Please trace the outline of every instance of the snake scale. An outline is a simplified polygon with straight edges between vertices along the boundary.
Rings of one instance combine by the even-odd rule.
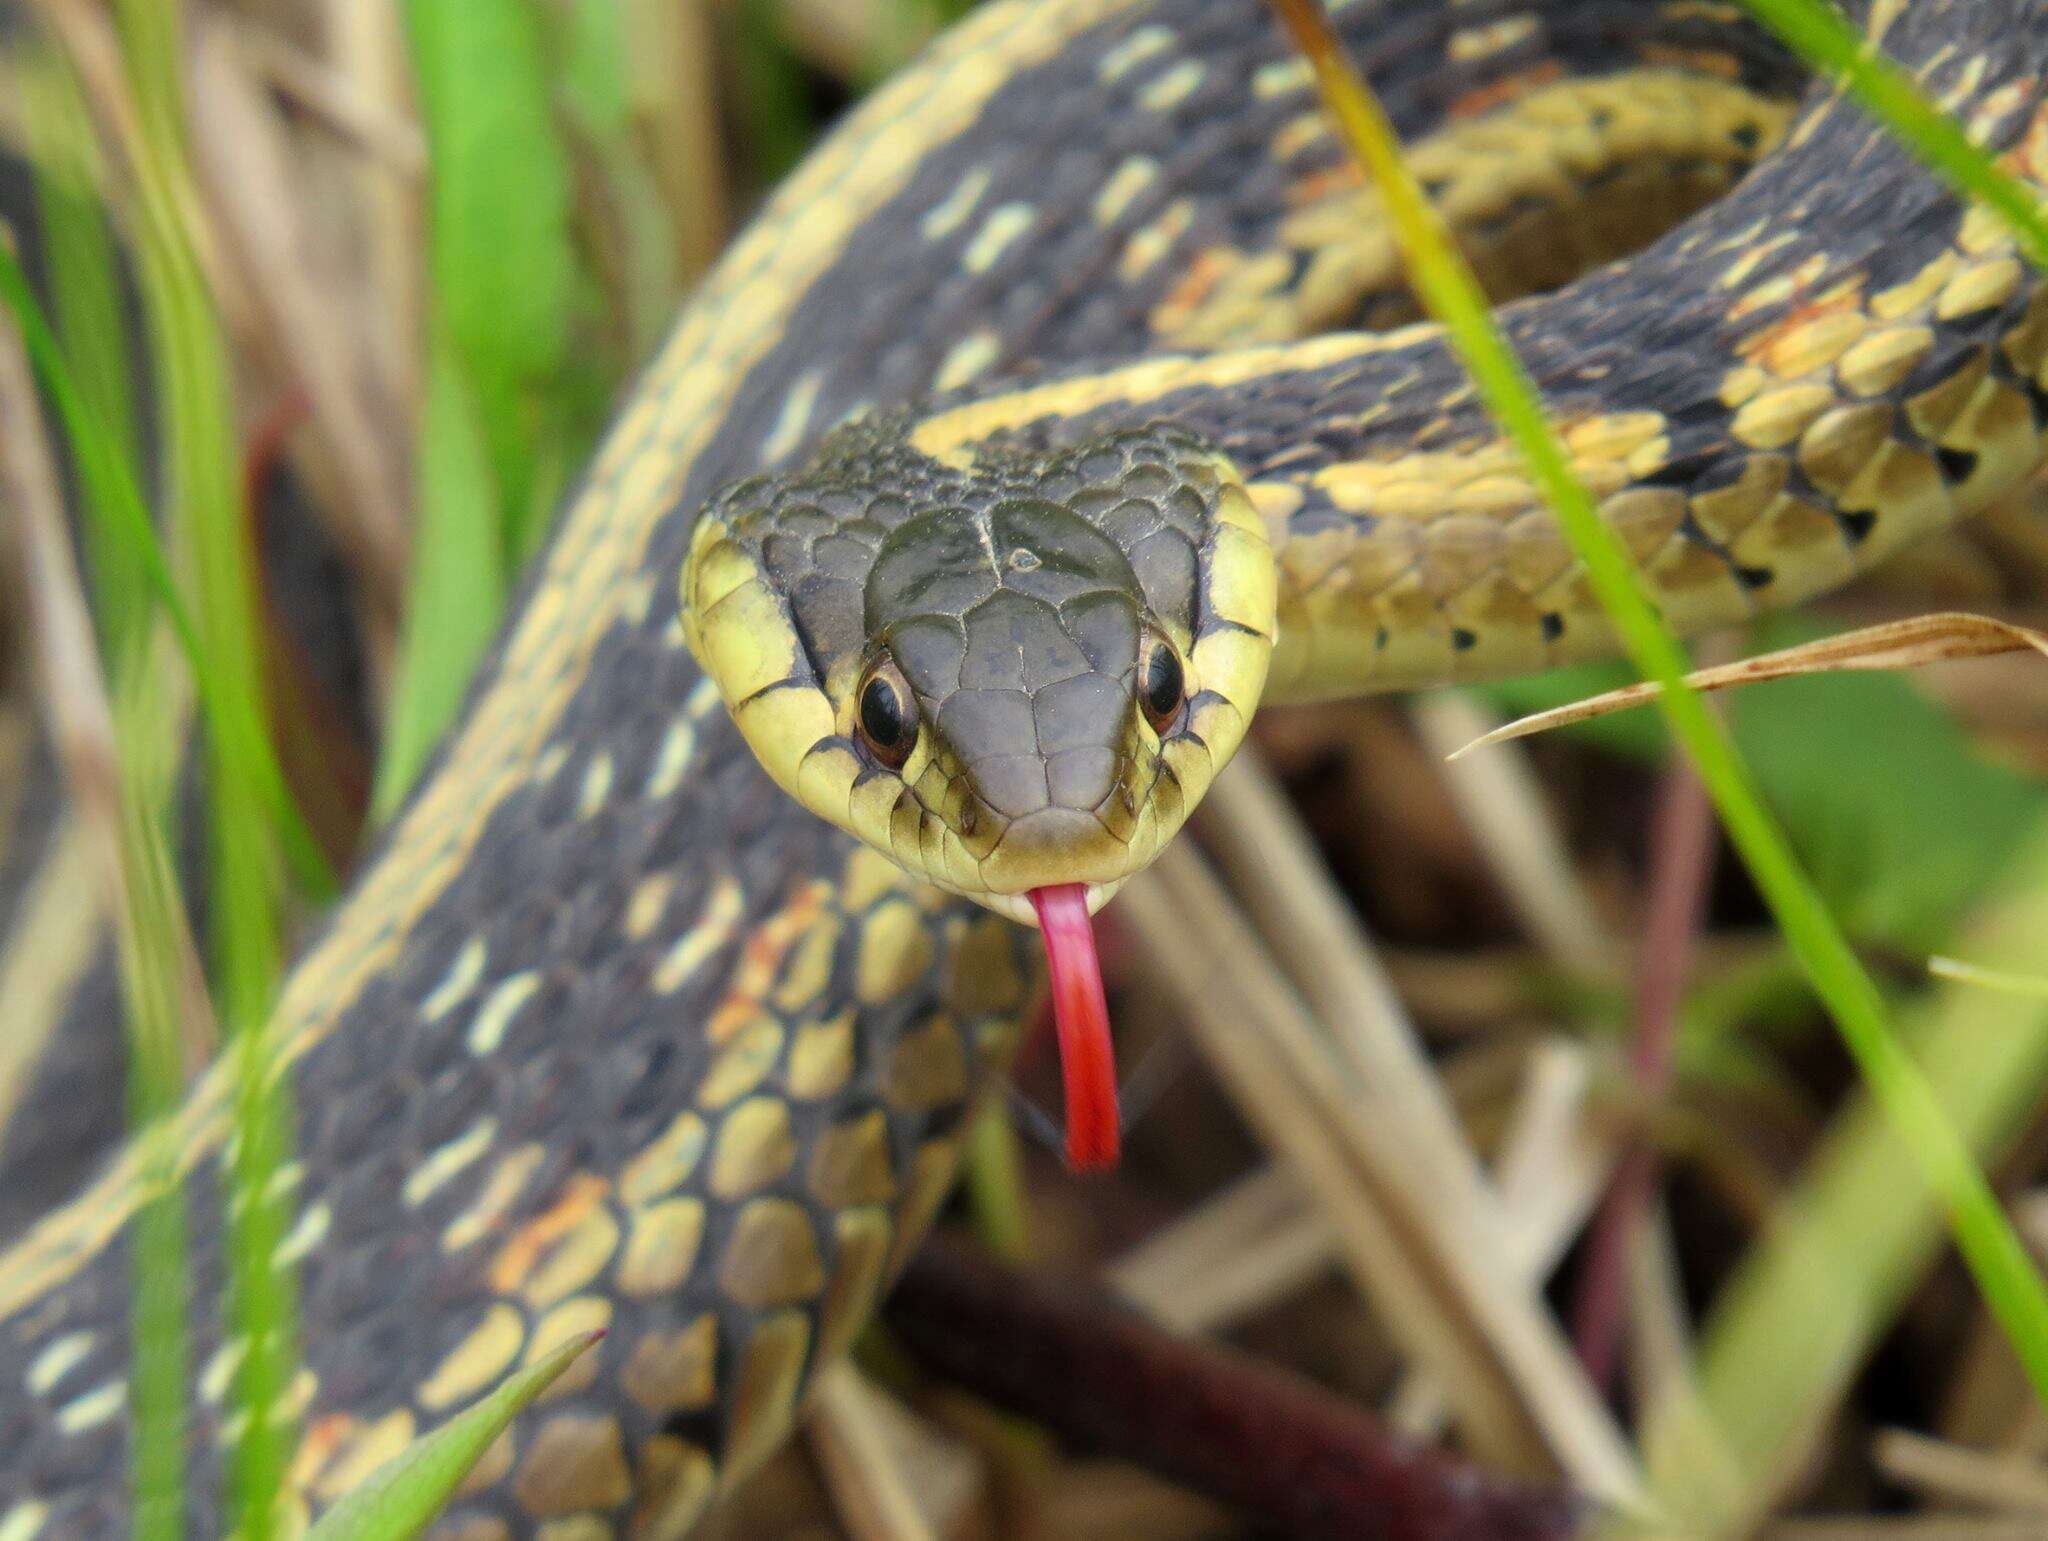
[[[1035,581],[1129,569],[1146,589],[1113,618],[1089,677],[1149,692],[1159,622],[1194,695],[1130,741],[1148,772],[1110,835],[1134,851],[1153,791],[1180,784],[1163,839],[1240,732],[1200,690],[1232,669],[1204,654],[1188,565],[1216,515],[1271,547],[1277,622],[1265,696],[1297,700],[1530,669],[1606,651],[1608,639],[1570,554],[1434,330],[1415,324],[1384,229],[1323,125],[1305,71],[1257,0],[996,0],[852,113],[731,247],[625,405],[431,773],[286,985],[269,1032],[299,1088],[292,1227],[278,1261],[298,1268],[305,1349],[293,1515],[314,1514],[420,1432],[572,1332],[610,1332],[489,1454],[442,1524],[452,1537],[678,1536],[784,1435],[814,1367],[843,1349],[946,1193],[968,1106],[1003,1071],[1036,982],[1036,948],[1008,919],[909,876],[874,844],[972,892],[962,808],[1083,800],[1104,786],[1101,757],[1002,791],[967,722],[936,776],[894,764],[887,713],[848,735],[845,660],[795,656],[881,590],[834,534],[876,549],[933,506],[970,505],[979,541],[1019,497],[1054,523],[1125,509],[1099,561],[1018,543],[962,556],[953,577],[1067,607]],[[2010,489],[2039,462],[2048,407],[2048,298],[1996,223],[1947,196],[1860,115],[1712,0],[1351,0],[1333,18],[1411,141],[1423,181],[1497,291],[1541,290],[1503,313],[1579,465],[1676,623],[1691,630],[1806,597]],[[123,1534],[128,1229],[142,1192],[127,1151],[0,1257],[0,1541]],[[799,632],[746,632],[839,746],[832,795],[866,845],[801,809],[765,775],[692,653],[680,582],[706,505],[754,578],[836,575],[842,590],[782,594]],[[1885,0],[1860,18],[2021,177],[2048,186],[2048,15],[2027,0]],[[219,1298],[218,1168],[231,1094],[216,1070],[179,1117],[201,1299]],[[191,1477],[196,1531],[219,1530],[223,1400],[240,1347],[198,1320]],[[1108,884],[1137,861],[1109,855],[1083,876]],[[876,785],[881,830],[847,800]],[[1671,231],[1625,261],[1648,223]]]

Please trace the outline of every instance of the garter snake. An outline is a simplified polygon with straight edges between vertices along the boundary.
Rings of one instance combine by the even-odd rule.
[[[299,1269],[306,1370],[293,1390],[295,1511],[316,1511],[437,1420],[572,1332],[611,1331],[484,1461],[445,1522],[452,1535],[678,1535],[784,1434],[813,1366],[842,1350],[946,1191],[966,1107],[1003,1069],[1035,977],[1022,931],[896,865],[968,887],[961,778],[987,807],[1008,796],[969,728],[892,769],[885,724],[829,767],[832,789],[880,786],[855,840],[800,807],[765,775],[692,654],[679,588],[701,510],[722,509],[760,572],[833,556],[788,510],[894,498],[903,525],[943,481],[989,532],[1008,496],[1065,518],[1184,491],[1270,546],[1277,610],[1266,698],[1303,699],[1532,669],[1605,651],[1609,640],[1571,555],[1434,330],[1412,324],[1385,233],[1322,126],[1304,71],[1256,0],[1007,0],[979,11],[849,117],[735,241],[623,408],[436,766],[282,993],[268,1041],[296,1077],[301,1117],[283,1262]],[[1678,626],[1696,628],[1811,595],[2013,487],[2041,458],[2048,300],[1995,221],[1956,203],[1832,91],[1813,89],[1729,9],[1707,2],[1354,0],[1335,19],[1412,141],[1425,183],[1499,291],[1545,286],[1692,212],[1649,248],[1504,313],[1578,464]],[[128,1224],[145,1194],[128,1151],[0,1258],[0,1538],[122,1534]],[[2048,186],[2048,18],[2021,0],[1899,0],[1866,17],[1888,48],[2021,177]],[[1135,830],[1207,685],[1228,702],[1255,670],[1203,660],[1203,612],[1144,587],[1150,561],[1117,539],[1108,678],[1170,644],[1197,694],[1107,748],[1091,716],[1064,787],[1127,783]],[[216,1166],[230,1125],[228,1080],[215,1071],[178,1118],[202,1299],[221,1283]],[[224,1400],[240,1348],[200,1321],[192,1449],[197,1528],[217,1528]],[[812,658],[797,709],[843,740],[867,655]],[[794,668],[802,631],[755,632],[741,649]],[[780,510],[747,536],[741,504]],[[1105,887],[1131,863],[1096,852]]]

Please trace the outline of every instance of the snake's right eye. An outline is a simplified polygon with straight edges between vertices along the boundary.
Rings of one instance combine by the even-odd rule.
[[[859,688],[857,699],[857,730],[862,743],[877,760],[891,769],[899,769],[907,760],[918,736],[918,718],[908,683],[890,659],[883,658],[871,665]]]

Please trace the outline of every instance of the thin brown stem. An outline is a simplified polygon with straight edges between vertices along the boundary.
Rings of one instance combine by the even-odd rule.
[[[1712,873],[1716,828],[1711,802],[1688,762],[1674,758],[1663,778],[1653,825],[1651,871],[1643,944],[1638,956],[1633,1027],[1627,1066],[1645,1107],[1661,1104],[1669,1089],[1679,1009]],[[1658,1180],[1659,1161],[1653,1143],[1636,1137],[1627,1143],[1592,1229],[1574,1317],[1574,1340],[1589,1377],[1602,1388],[1611,1385],[1619,1356],[1629,1271],[1629,1247]]]

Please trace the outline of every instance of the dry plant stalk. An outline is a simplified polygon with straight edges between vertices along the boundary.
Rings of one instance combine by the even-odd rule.
[[[1681,1283],[1675,1239],[1667,1210],[1660,1199],[1652,1202],[1641,1217],[1628,1257],[1631,1351],[1627,1367],[1635,1406],[1642,1409],[1659,1400],[1693,1395],[1692,1366],[1694,1361],[1692,1324]]]
[[[1413,703],[1408,712],[1426,748],[1445,761],[1443,773],[1450,792],[1522,925],[1560,965],[1591,979],[1606,980],[1621,976],[1621,953],[1578,876],[1544,796],[1525,758],[1504,755],[1464,761],[1453,758],[1459,747],[1489,733],[1496,723],[1466,695],[1454,692],[1432,692]]]
[[[226,21],[207,21],[196,28],[190,57],[193,149],[199,175],[217,213],[221,240],[245,280],[246,301],[267,323],[257,331],[277,380],[304,392],[318,449],[309,462],[322,519],[374,602],[381,632],[394,626],[406,571],[407,446],[377,424],[399,420],[362,337],[333,297],[339,288],[298,221],[289,143],[275,110],[250,78],[237,40]]]
[[[1505,1248],[1506,1220],[1441,1085],[1352,911],[1335,889],[1290,807],[1255,757],[1243,752],[1211,791],[1201,828],[1294,984],[1291,989],[1200,859],[1183,850],[1172,851],[1169,883],[1182,907],[1199,906],[1209,941],[1192,950],[1170,920],[1156,934],[1158,957],[1181,961],[1193,956],[1232,960],[1233,985],[1266,980],[1261,1038],[1291,1046],[1286,1077],[1270,1061],[1247,1064],[1255,1080],[1279,1096],[1267,1114],[1299,1142],[1314,1114],[1287,1110],[1303,1101],[1317,1108],[1352,1174],[1338,1180],[1358,1216],[1373,1216],[1363,1230],[1384,1232],[1384,1243],[1351,1253],[1384,1309],[1401,1300],[1408,1309],[1387,1311],[1398,1335],[1433,1373],[1454,1375],[1446,1394],[1475,1438],[1490,1419],[1502,1446],[1477,1445],[1503,1461],[1517,1445],[1509,1430],[1536,1437],[1587,1490],[1625,1502],[1633,1490],[1633,1467],[1623,1439],[1563,1346],[1536,1287]],[[1209,1056],[1223,1070],[1244,1039],[1243,1021],[1222,1027],[1198,988],[1183,1003]],[[1314,1016],[1300,1011],[1293,989],[1305,996]]]
[[[353,308],[364,317],[364,345],[376,362],[378,377],[387,381],[399,423],[415,423],[422,394],[418,334],[424,313],[425,216],[419,185],[384,160],[364,159],[356,169],[356,206],[361,239],[362,272]],[[397,6],[352,0],[323,0],[324,37],[338,75],[358,97],[389,118],[415,124]]]
[[[1324,1272],[1338,1258],[1338,1242],[1328,1220],[1303,1195],[1297,1178],[1282,1168],[1267,1166],[1240,1180],[1131,1249],[1105,1269],[1105,1282],[1162,1326],[1188,1334],[1217,1332],[1293,1292]]]
[[[822,1371],[811,1394],[808,1430],[840,1517],[856,1541],[935,1541],[935,1535],[914,1497],[913,1487],[883,1432],[877,1405],[882,1395],[864,1381],[858,1370],[843,1362]]]
[[[67,813],[52,833],[35,876],[17,899],[12,937],[0,952],[0,1129],[8,1129],[52,1034],[64,1020],[64,1007],[92,964],[101,938],[107,889],[103,877],[104,852],[77,815]]]
[[[2025,1456],[1981,1451],[1902,1429],[1881,1430],[1872,1442],[1872,1464],[1900,1485],[1961,1505],[2003,1512],[2019,1511],[2037,1516],[2036,1522],[2048,1528],[2048,1468]]]
[[[1626,1444],[1569,1356],[1554,1323],[1500,1257],[1498,1234],[1481,1219],[1480,1178],[1462,1144],[1448,1167],[1403,1111],[1406,1089],[1375,1082],[1359,1089],[1355,1067],[1340,1060],[1202,860],[1182,843],[1126,891],[1120,909],[1152,960],[1157,986],[1185,1013],[1208,1060],[1266,1140],[1289,1161],[1342,1238],[1345,1256],[1407,1351],[1444,1378],[1473,1446],[1496,1464],[1527,1472],[1559,1464],[1582,1488],[1624,1504],[1639,1491]]]
[[[643,137],[669,216],[680,282],[688,283],[710,267],[725,243],[729,216],[725,168],[727,159],[720,117],[713,7],[707,0],[625,0],[629,35],[636,38],[634,92],[636,114],[644,126]]]
[[[1554,1270],[1598,1201],[1612,1167],[1613,1149],[1596,1135],[1586,1110],[1593,1077],[1592,1056],[1582,1047],[1563,1039],[1551,1039],[1534,1048],[1495,1168],[1494,1183],[1504,1218],[1503,1248],[1521,1280],[1537,1290]],[[1419,1438],[1437,1438],[1451,1414],[1442,1387],[1425,1373],[1411,1369],[1397,1389],[1388,1409],[1389,1422]]]
[[[1893,671],[2030,650],[2048,657],[2048,632],[1968,612],[1940,612],[1866,627],[1720,666],[1698,669],[1685,677],[1695,691],[1709,692],[1785,678],[1836,671]],[[1450,757],[1461,758],[1481,748],[1650,703],[1660,694],[1655,682],[1646,682],[1603,693],[1565,706],[1521,718],[1462,745]]]
[[[1947,1510],[1918,1516],[1860,1516],[1787,1521],[1773,1524],[1758,1532],[1761,1541],[2040,1541],[2041,1522],[2034,1518],[1989,1517]]]
[[[308,53],[252,21],[243,20],[237,35],[253,69],[272,87],[363,155],[386,165],[390,171],[411,181],[424,180],[429,154],[423,133],[410,115],[394,109],[391,102],[366,92],[360,79]]]
[[[1443,1202],[1469,1210],[1486,1234],[1497,1234],[1502,1220],[1450,1101],[1354,913],[1331,879],[1295,813],[1253,750],[1239,753],[1230,772],[1213,786],[1198,825],[1271,955],[1252,938],[1262,960],[1275,957],[1321,1023],[1322,1053],[1330,1050],[1336,1085],[1389,1104],[1405,1138],[1416,1143],[1411,1159],[1443,1180]],[[1177,959],[1185,949],[1173,947],[1158,956]]]

